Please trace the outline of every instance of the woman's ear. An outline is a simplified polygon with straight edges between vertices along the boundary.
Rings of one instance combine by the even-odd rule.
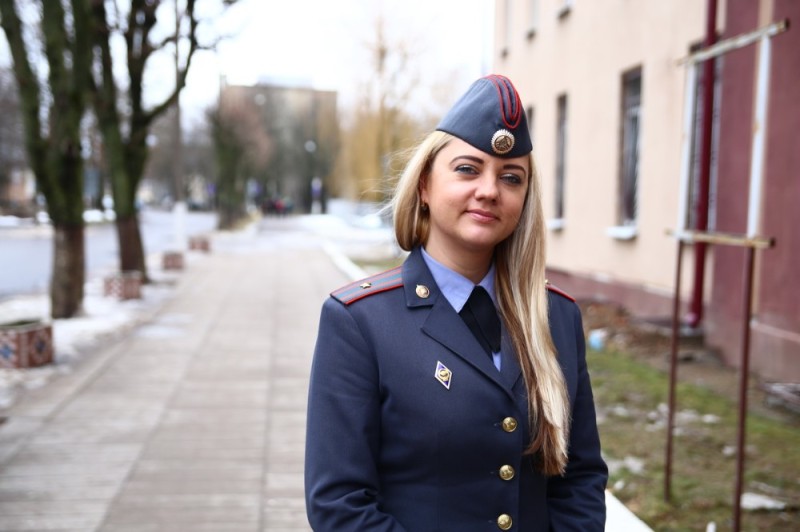
[[[424,173],[420,178],[418,186],[418,192],[420,200],[420,205],[424,206],[428,204],[428,193],[427,188],[428,176]]]

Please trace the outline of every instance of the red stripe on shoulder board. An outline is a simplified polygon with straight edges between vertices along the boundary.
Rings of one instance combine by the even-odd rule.
[[[369,291],[361,293],[347,300],[343,300],[341,301],[347,305],[349,305],[359,300],[375,294],[391,290],[402,286],[402,281],[397,283],[379,287]]]
[[[574,302],[576,302],[575,298],[570,295],[559,288],[549,283],[546,284],[547,289],[560,295]]]
[[[402,286],[402,278],[401,267],[397,267],[386,271],[346,285],[332,292],[331,296],[343,303],[348,304],[361,299],[369,295],[382,292]]]
[[[346,297],[347,294],[351,292],[358,292],[361,287],[366,283],[373,284],[379,282],[384,279],[392,276],[400,271],[402,267],[398,267],[382,272],[366,278],[355,281],[343,286],[332,292],[335,297],[340,297],[338,296]]]

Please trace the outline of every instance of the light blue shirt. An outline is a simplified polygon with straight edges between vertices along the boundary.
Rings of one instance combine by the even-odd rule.
[[[458,313],[462,310],[475,286],[471,280],[445,266],[433,258],[422,248],[422,256],[440,290],[452,307]],[[495,266],[493,262],[488,272],[478,284],[487,291],[496,307],[497,307],[494,282],[495,278]],[[501,352],[494,352],[492,356],[495,367],[500,371],[501,365]]]

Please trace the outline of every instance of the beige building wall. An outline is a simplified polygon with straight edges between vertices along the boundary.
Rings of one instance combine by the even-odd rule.
[[[705,31],[705,2],[694,0],[645,1],[602,0],[496,0],[494,72],[508,75],[516,84],[525,106],[533,108],[532,131],[535,157],[543,184],[545,217],[553,219],[555,199],[557,100],[563,93],[568,99],[564,215],[562,229],[551,229],[548,236],[548,262],[551,267],[598,280],[630,284],[669,297],[674,286],[676,243],[665,231],[677,227],[685,70],[677,61],[689,53],[690,46],[702,42]],[[641,124],[637,221],[634,237],[626,239],[609,235],[609,229],[618,225],[618,194],[620,170],[622,75],[637,67],[642,71]],[[684,293],[690,291],[691,253],[684,254]]]

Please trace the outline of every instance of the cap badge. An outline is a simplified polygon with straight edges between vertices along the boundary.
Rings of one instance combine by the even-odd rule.
[[[505,129],[500,129],[493,134],[491,141],[491,146],[493,151],[499,155],[503,155],[509,152],[513,149],[515,142],[514,135],[509,131]]]
[[[416,285],[415,291],[417,296],[424,299],[429,297],[430,293],[430,291],[428,287],[424,285]]]
[[[435,373],[435,377],[445,388],[449,390],[452,378],[452,373],[444,364],[437,360],[437,365]]]

